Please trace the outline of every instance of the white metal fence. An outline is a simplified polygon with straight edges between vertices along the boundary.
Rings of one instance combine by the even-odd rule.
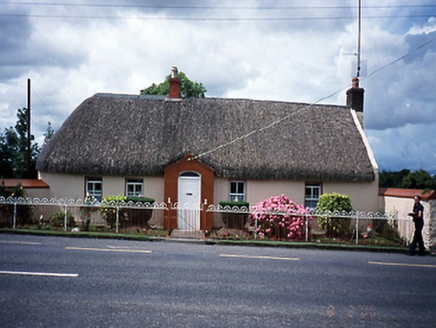
[[[254,208],[205,205],[188,206],[179,204],[154,203],[114,202],[104,204],[78,199],[77,200],[0,197],[0,227],[44,229],[54,229],[66,231],[111,231],[117,233],[147,233],[151,231],[162,230],[164,235],[211,238],[297,241],[327,243],[340,243],[367,244],[383,246],[409,245],[409,233],[413,228],[411,219],[399,219],[397,213],[374,213],[357,211],[349,212],[319,212],[307,210],[302,213],[289,213],[274,211],[261,213]],[[406,230],[405,235],[400,235],[400,226]]]

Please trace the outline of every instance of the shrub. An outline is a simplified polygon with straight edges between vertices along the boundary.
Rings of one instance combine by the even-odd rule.
[[[119,196],[107,196],[103,198],[100,207],[99,212],[102,217],[107,223],[111,228],[115,228],[116,224],[117,206],[124,205],[126,197],[121,195]],[[119,222],[124,218],[124,210],[120,208],[119,211]]]
[[[378,219],[374,219],[373,222],[373,231],[374,231],[378,234],[390,240],[402,243],[402,239],[398,231],[398,226],[396,226],[397,222],[396,222],[392,225],[386,220]]]
[[[149,207],[153,206],[155,201],[153,198],[143,197],[133,197],[131,196],[126,198],[125,202],[129,205],[132,205],[128,203],[134,203],[135,206],[138,202],[141,206],[134,208],[130,207],[126,209],[127,217],[128,221],[130,225],[139,226],[145,229],[150,229],[148,222],[152,218],[153,209],[149,208],[144,208],[145,206]],[[122,221],[126,224],[127,222]]]
[[[128,203],[130,202],[137,203],[139,202],[144,204],[149,203],[151,205],[156,201],[152,198],[144,197],[136,197],[130,196],[125,198],[125,202]]]
[[[340,213],[343,212],[349,213],[353,211],[350,197],[347,195],[342,195],[338,193],[332,193],[330,194],[324,194],[320,196],[317,206],[317,211],[322,213],[327,212],[334,212],[336,211]],[[335,236],[339,235],[341,236],[348,232],[351,220],[351,218],[335,218],[331,216],[327,215],[322,215],[318,217],[318,224],[320,228],[324,229],[329,236]]]
[[[89,227],[91,220],[91,215],[92,213],[97,211],[99,209],[98,208],[94,206],[97,202],[97,200],[92,196],[88,196],[84,199],[83,204],[84,205],[80,207],[80,214],[82,226],[83,231],[89,231]]]
[[[257,220],[257,233],[261,236],[277,239],[302,239],[305,235],[305,227],[306,215],[308,212],[303,206],[296,203],[283,195],[268,198],[254,206],[255,210],[250,216],[250,225],[255,225],[255,221]],[[310,228],[311,217],[308,215],[308,228]]]
[[[5,187],[3,179],[0,183],[0,197],[7,199],[11,197],[15,199],[24,198],[27,196],[25,190],[19,182],[16,186],[10,187]],[[34,222],[32,215],[32,207],[29,205],[20,205],[16,210],[17,223],[20,225],[33,224]],[[14,213],[14,206],[11,204],[2,204],[0,207],[0,217],[3,221],[0,221],[0,225],[6,224],[7,225],[12,224],[12,220]]]
[[[61,211],[53,213],[50,217],[50,220],[51,224],[55,227],[64,227],[65,221],[65,212]],[[68,227],[75,227],[76,223],[74,217],[70,211],[67,211],[67,223]]]
[[[231,212],[224,212],[226,211],[220,213],[220,217],[225,227],[229,229],[238,229],[245,230],[245,226],[248,220],[249,215],[248,211],[249,207],[249,203],[245,201],[222,201],[218,204],[223,208],[229,207]],[[246,213],[242,212],[246,210]]]
[[[152,206],[155,201],[154,199],[145,197],[128,197],[121,195],[119,196],[105,196],[102,200],[99,212],[102,217],[112,229],[116,227],[116,219],[117,207],[118,205],[119,226],[123,227],[128,223],[135,224],[149,229],[148,222],[151,218],[152,213],[152,209],[126,207],[129,202],[134,204],[139,203]]]

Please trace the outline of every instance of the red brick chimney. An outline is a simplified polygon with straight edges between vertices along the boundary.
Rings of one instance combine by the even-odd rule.
[[[359,80],[356,76],[352,80],[352,86],[351,88],[347,90],[346,95],[347,93],[347,106],[350,108],[355,110],[360,123],[363,129],[364,125],[364,116],[363,112],[364,106],[364,94],[365,90],[364,89],[359,87]]]
[[[363,112],[364,104],[364,89],[359,87],[359,79],[355,76],[352,80],[352,86],[351,88],[347,90],[346,95],[347,93],[347,106],[353,109],[357,112]]]
[[[171,77],[169,80],[169,98],[179,98],[181,97],[180,90],[180,81],[178,78],[178,71],[177,67],[173,66],[172,69]]]

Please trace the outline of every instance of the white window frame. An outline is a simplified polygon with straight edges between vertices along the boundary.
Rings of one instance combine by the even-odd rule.
[[[139,179],[126,179],[126,183],[125,192],[126,197],[142,197],[144,192],[144,185],[143,180]],[[134,191],[131,194],[129,191],[129,186],[133,186]],[[139,191],[137,190],[138,186],[140,190]]]
[[[245,181],[237,180],[231,180],[233,181],[229,181],[229,201],[245,201],[246,199],[246,183]],[[232,184],[236,184],[236,192],[233,192],[232,194]],[[239,186],[242,185],[243,187],[243,191],[242,193],[238,192],[239,190]]]
[[[85,185],[85,189],[86,197],[93,197],[99,201],[103,200],[102,199],[103,183],[103,179],[101,178],[86,178]],[[99,184],[100,186],[99,190],[95,187]]]
[[[305,188],[305,206],[306,208],[315,209],[321,195],[322,191],[322,187],[321,183],[306,183]],[[313,191],[318,190],[318,197],[316,197],[316,193]],[[309,188],[310,190],[310,194],[309,196],[307,192]],[[312,204],[315,202],[315,203],[314,207]],[[310,203],[313,206],[309,206]]]

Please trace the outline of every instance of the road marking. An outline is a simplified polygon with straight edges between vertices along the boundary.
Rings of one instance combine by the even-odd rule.
[[[119,252],[138,253],[152,253],[152,251],[148,250],[128,249],[117,249],[97,248],[92,248],[72,247],[67,247],[64,249],[71,250],[75,250],[92,251],[111,252]]]
[[[69,277],[74,278],[79,277],[79,274],[75,274],[55,273],[50,273],[34,272],[30,272],[10,271],[0,271],[0,274],[17,275],[23,275],[38,276],[57,277]]]
[[[132,249],[131,247],[123,246],[109,246],[108,244],[107,248],[112,249]]]
[[[267,259],[278,260],[297,261],[301,259],[297,258],[281,257],[263,256],[244,255],[226,254],[221,254],[218,256],[222,257],[241,258],[260,259]]]
[[[369,262],[367,263],[377,265],[394,266],[399,266],[416,267],[421,267],[436,268],[436,265],[420,264],[401,263],[396,263],[380,262]]]
[[[0,243],[9,244],[14,244],[31,245],[42,245],[42,243],[38,242],[30,242],[14,241],[0,241]]]

